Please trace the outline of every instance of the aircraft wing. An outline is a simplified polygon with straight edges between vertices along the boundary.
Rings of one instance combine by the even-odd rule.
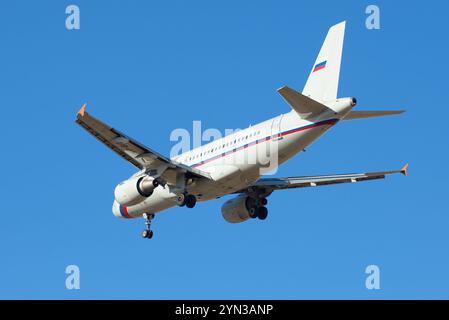
[[[76,122],[87,131],[105,145],[117,154],[141,170],[144,169],[152,175],[151,171],[162,167],[174,169],[185,173],[189,173],[194,176],[204,178],[211,179],[209,174],[200,170],[190,167],[172,160],[145,146],[115,129],[102,122],[89,114],[85,110],[86,104],[78,111]]]
[[[250,188],[252,191],[262,193],[268,195],[277,190],[295,188],[311,187],[335,184],[344,183],[352,183],[371,180],[382,179],[388,175],[400,173],[407,176],[407,171],[408,163],[401,170],[391,171],[372,172],[366,173],[344,174],[331,175],[313,176],[289,177],[285,178],[263,178],[254,183]],[[239,193],[248,192],[246,189],[239,192]]]

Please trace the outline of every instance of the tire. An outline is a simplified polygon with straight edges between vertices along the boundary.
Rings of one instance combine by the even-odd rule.
[[[258,214],[258,218],[261,220],[265,220],[267,218],[268,214],[268,209],[265,207],[260,207],[258,211],[259,211]]]
[[[188,195],[185,200],[185,204],[187,208],[191,208],[195,207],[196,203],[196,197],[192,195]]]
[[[268,204],[268,200],[266,198],[262,198],[260,201],[260,203],[264,206],[266,206]]]
[[[183,207],[186,203],[187,197],[183,194],[182,194],[178,196],[176,200],[176,201],[178,205],[178,206]]]
[[[153,231],[151,230],[144,230],[142,233],[142,237],[144,238],[151,239],[153,236]]]
[[[252,207],[248,210],[250,218],[254,219],[258,217],[258,211],[259,211],[257,207]]]

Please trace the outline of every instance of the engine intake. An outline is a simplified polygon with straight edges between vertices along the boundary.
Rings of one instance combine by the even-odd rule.
[[[139,177],[134,177],[125,181],[121,182],[115,189],[114,193],[116,201],[120,204],[124,206],[129,206],[134,205],[142,201],[146,198],[152,195],[153,191],[158,184],[156,180],[152,177],[148,176],[141,176]]]

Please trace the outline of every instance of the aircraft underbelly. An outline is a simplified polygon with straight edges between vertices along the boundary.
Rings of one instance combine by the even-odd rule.
[[[278,139],[276,148],[266,148],[263,152],[273,152],[270,157],[261,156],[257,160],[270,160],[268,163],[265,161],[248,162],[240,163],[237,160],[235,165],[236,169],[235,174],[230,175],[225,179],[215,181],[205,181],[201,188],[195,188],[197,192],[201,192],[203,200],[216,198],[218,196],[222,196],[242,189],[248,186],[258,180],[260,176],[269,172],[274,172],[277,166],[287,161],[312,143],[329,129],[329,126],[313,128],[304,132],[300,132]],[[226,165],[219,165],[210,166],[207,171],[209,172],[220,171],[222,167],[226,167]]]
[[[284,137],[279,143],[279,165],[287,161],[296,155],[310,145],[330,128],[329,126],[320,126],[322,127],[313,128],[306,131]]]

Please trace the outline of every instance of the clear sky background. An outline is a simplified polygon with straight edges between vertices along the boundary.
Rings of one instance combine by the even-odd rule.
[[[75,1],[81,11],[81,30],[68,32],[65,27],[67,1],[2,1],[0,5],[0,88],[2,128],[0,250],[0,298],[135,298],[156,299],[179,298],[284,298],[288,299],[311,298],[449,298],[448,119],[449,114],[448,65],[448,1],[427,1],[419,5],[409,1],[130,1]],[[85,101],[92,114],[158,151],[168,155],[173,144],[168,137],[175,128],[192,129],[192,120],[201,120],[204,128],[242,128],[290,110],[275,90],[286,84],[301,91],[329,26],[347,19],[347,26],[339,96],[357,96],[359,109],[405,108],[409,111],[402,116],[340,123],[302,154],[280,168],[278,176],[357,172],[397,169],[410,162],[408,178],[399,175],[375,182],[275,192],[269,199],[270,219],[234,225],[224,222],[219,208],[227,198],[197,205],[196,209],[174,208],[160,214],[154,221],[155,238],[149,242],[140,238],[143,220],[119,220],[111,212],[114,186],[133,173],[135,168],[110,151],[74,123],[76,112]],[[65,268],[72,263],[81,268],[81,290],[71,292],[65,288]],[[381,269],[381,290],[372,291],[365,289],[365,268],[373,263]],[[365,7],[371,3],[381,7],[381,30],[365,29]]]

